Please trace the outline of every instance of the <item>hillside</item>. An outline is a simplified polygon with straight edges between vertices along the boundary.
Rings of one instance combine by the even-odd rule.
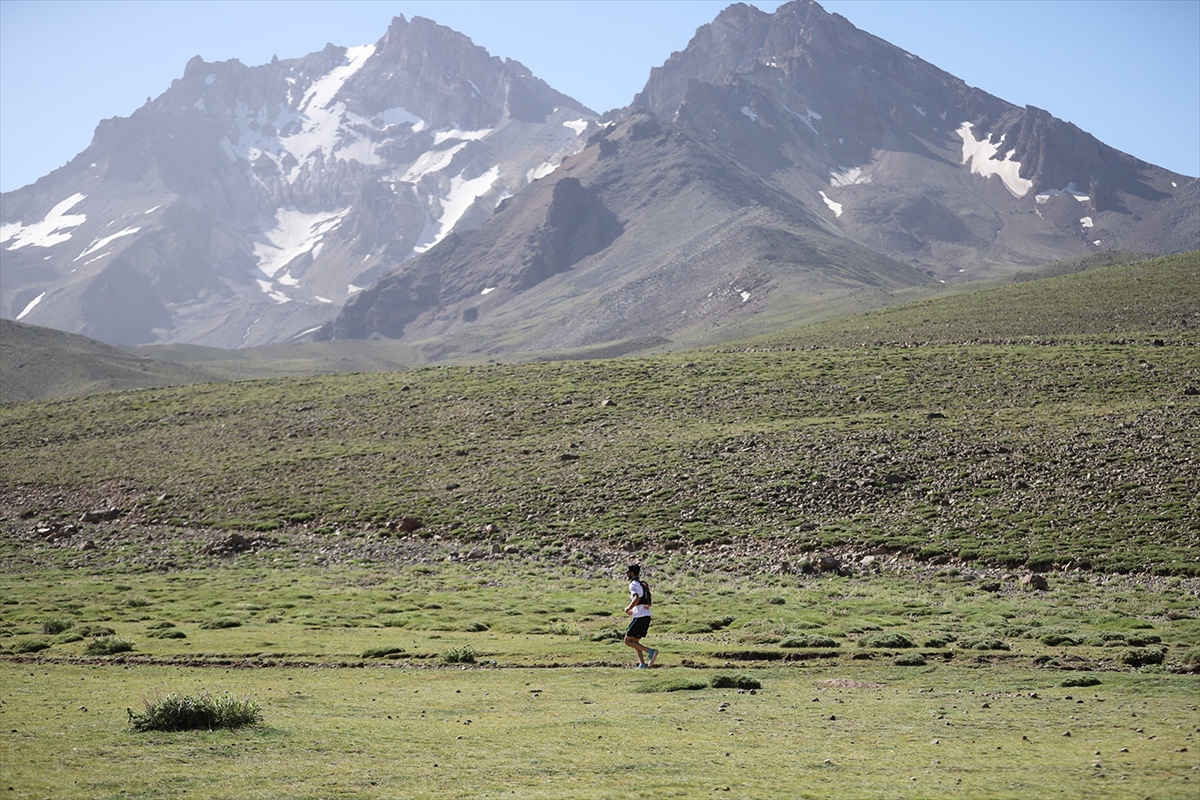
[[[216,376],[200,368],[139,356],[85,337],[0,318],[0,402],[9,403],[27,400],[65,397],[103,391],[135,389],[216,380]]]
[[[7,456],[0,500],[3,530],[11,536],[109,506],[123,510],[118,526],[142,526],[169,537],[172,530],[305,531],[318,536],[390,537],[407,517],[423,524],[415,535],[504,542],[516,538],[554,547],[575,539],[642,549],[698,551],[736,540],[803,550],[827,547],[907,552],[924,559],[976,561],[992,565],[1200,574],[1200,433],[1200,361],[1191,327],[1105,331],[1095,341],[1041,338],[1093,313],[1119,323],[1130,281],[1142,289],[1138,307],[1196,313],[1194,282],[1177,282],[1196,268],[1196,254],[998,288],[987,303],[996,319],[1016,321],[1032,301],[1029,291],[1057,297],[1024,341],[1015,341],[1021,328],[924,345],[743,348],[614,360],[420,369],[407,372],[265,380],[116,393],[0,408],[0,444]],[[1158,321],[1157,311],[1124,319]],[[1097,282],[1085,292],[1072,288],[1080,280]]]

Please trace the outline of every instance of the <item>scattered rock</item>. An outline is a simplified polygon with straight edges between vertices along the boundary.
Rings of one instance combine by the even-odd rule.
[[[107,509],[93,510],[84,513],[80,519],[81,522],[94,524],[104,521],[110,521],[118,518],[124,513],[120,508],[111,507]]]
[[[1022,588],[1027,589],[1044,591],[1049,589],[1047,578],[1039,573],[1030,573],[1023,576],[1019,582]]]

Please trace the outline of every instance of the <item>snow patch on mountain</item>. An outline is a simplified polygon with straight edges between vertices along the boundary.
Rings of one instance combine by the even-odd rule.
[[[96,239],[82,252],[72,262],[76,262],[89,255],[102,249],[115,240],[122,237],[134,234],[142,229],[139,227],[128,228],[106,237]]]
[[[867,184],[872,182],[871,177],[864,175],[862,167],[848,168],[839,166],[837,172],[830,172],[830,186],[837,187],[859,184]]]
[[[462,171],[451,179],[449,192],[442,197],[440,203],[442,211],[431,241],[421,243],[413,249],[415,253],[424,252],[438,243],[447,235],[478,198],[490,191],[499,177],[499,166],[494,166],[484,174],[472,179],[464,179]]]
[[[282,208],[276,214],[273,226],[261,232],[254,240],[254,254],[257,260],[257,268],[267,279],[273,279],[277,273],[298,257],[315,249],[321,242],[321,238],[336,228],[351,208],[347,207],[338,211],[306,213],[293,208]]]
[[[1066,194],[1071,196],[1080,202],[1086,202],[1090,199],[1088,194],[1078,191],[1074,182],[1069,182],[1066,188],[1043,191],[1035,195],[1035,201],[1039,204],[1044,204],[1052,197]]]
[[[1013,150],[1006,153],[1003,159],[995,158],[1004,142],[992,144],[986,134],[982,140],[977,141],[972,132],[972,123],[964,122],[957,131],[963,141],[962,164],[970,167],[971,172],[986,177],[994,175],[1000,178],[1008,191],[1016,198],[1023,198],[1033,187],[1032,181],[1020,177],[1019,172],[1021,164],[1012,158]]]
[[[475,131],[462,131],[457,129],[435,132],[434,147],[441,145],[444,141],[457,140],[462,141],[479,140],[484,138],[494,130],[489,128]]]
[[[843,212],[843,208],[842,204],[836,202],[831,199],[822,191],[818,193],[824,202],[834,213],[836,217],[840,217]]]
[[[15,250],[30,246],[46,248],[68,241],[71,237],[70,229],[77,227],[86,221],[86,214],[68,214],[67,212],[84,199],[87,195],[80,193],[75,193],[53,207],[41,221],[28,225],[18,223],[6,223],[0,226],[0,245],[13,239],[13,243],[3,249]]]
[[[31,312],[40,302],[47,293],[44,291],[26,305],[23,311],[14,318],[19,321]]]

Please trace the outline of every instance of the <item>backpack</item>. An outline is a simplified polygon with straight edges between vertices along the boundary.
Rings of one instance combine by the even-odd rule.
[[[650,588],[647,583],[638,579],[637,580],[642,589],[642,593],[639,604],[648,606],[652,605],[652,598]]]

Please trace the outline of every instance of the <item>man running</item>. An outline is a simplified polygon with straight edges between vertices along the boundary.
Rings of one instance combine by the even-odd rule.
[[[640,580],[640,566],[636,564],[628,566],[627,575],[629,581],[630,601],[624,612],[633,618],[627,629],[624,643],[635,650],[638,656],[638,670],[652,667],[659,650],[643,646],[639,641],[647,634],[651,620],[651,601],[647,587]]]

